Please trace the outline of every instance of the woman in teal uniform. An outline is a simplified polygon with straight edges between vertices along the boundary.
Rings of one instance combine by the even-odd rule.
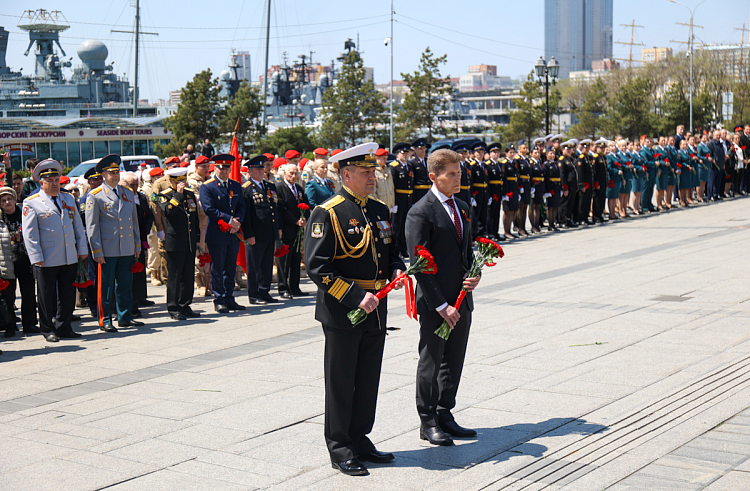
[[[670,157],[665,147],[666,143],[666,138],[660,135],[659,140],[659,144],[654,150],[654,154],[657,167],[657,210],[662,211],[666,206],[666,193],[668,185],[668,180],[670,172],[671,172],[669,164]]]
[[[312,210],[330,198],[334,193],[334,187],[333,182],[327,179],[328,166],[326,161],[322,160],[318,160],[311,164],[307,164],[313,166],[314,175],[307,183],[305,187],[305,194]]]
[[[674,146],[675,140],[671,135],[666,146],[667,153],[669,156],[670,170],[668,174],[667,191],[665,199],[666,208],[671,210],[674,193],[674,189],[677,184],[677,171],[678,169],[677,164],[679,160],[679,152]]]
[[[641,148],[640,142],[636,141],[631,144],[628,144],[628,153],[633,166],[633,174],[634,172],[632,192],[633,195],[631,207],[635,215],[641,215],[641,196],[646,184],[646,173],[644,167],[644,161],[639,153]]]
[[[697,146],[699,160],[700,158],[698,177],[699,182],[698,195],[698,202],[705,202],[705,195],[707,182],[710,174],[710,167],[711,163],[708,159],[710,152],[707,145],[709,140],[708,135],[704,134],[701,138],[701,142]]]
[[[619,198],[620,216],[623,218],[630,218],[627,212],[628,200],[632,189],[633,167],[627,152],[627,143],[625,140],[621,140],[616,143],[618,148],[617,155],[617,160],[621,165],[623,185],[620,189]]]
[[[607,194],[607,204],[610,220],[614,220],[620,218],[616,213],[619,209],[619,196],[621,187],[623,183],[621,164],[617,156],[617,148],[614,142],[609,142],[609,151],[606,156],[607,160],[608,187]]]
[[[694,196],[697,192],[699,185],[698,175],[700,164],[697,148],[695,144],[695,137],[691,135],[687,140],[687,149],[686,151],[690,159],[691,177],[691,184],[687,194],[687,201],[689,205],[694,205]]]
[[[678,192],[680,204],[683,208],[689,206],[688,199],[688,194],[692,186],[692,160],[687,149],[687,141],[683,139],[680,143],[680,148],[678,152],[677,170],[676,171],[678,182]]]

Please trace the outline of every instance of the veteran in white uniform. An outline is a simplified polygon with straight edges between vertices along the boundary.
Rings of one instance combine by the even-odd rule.
[[[78,259],[85,259],[88,254],[83,226],[75,199],[71,194],[60,192],[60,177],[63,168],[60,163],[50,158],[39,163],[34,169],[33,179],[42,183],[40,191],[24,200],[22,210],[22,231],[26,248],[37,278],[37,290],[40,330],[48,342],[57,342],[61,338],[76,338],[82,336],[73,331],[71,325],[72,316],[75,305],[75,289],[72,285],[76,278]]]

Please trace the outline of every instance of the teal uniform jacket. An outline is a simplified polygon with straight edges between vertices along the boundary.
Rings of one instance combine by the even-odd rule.
[[[326,178],[324,183],[318,176],[313,176],[307,183],[305,187],[305,194],[311,208],[312,209],[322,204],[334,194],[334,187],[331,181]]]
[[[141,250],[141,245],[136,204],[137,196],[129,189],[119,185],[112,189],[105,181],[101,186],[88,193],[85,210],[88,237],[93,257],[111,257],[132,256]]]
[[[699,186],[699,173],[701,166],[700,160],[698,156],[698,151],[697,147],[692,147],[688,145],[687,152],[690,158],[690,164],[692,169],[691,173],[692,177],[692,183],[691,187],[695,187]]]
[[[649,180],[652,180],[650,176],[655,176],[656,172],[656,166],[653,149],[650,149],[646,147],[642,147],[640,151],[640,157],[643,167],[644,165],[649,176]]]
[[[654,150],[654,155],[657,167],[657,190],[666,190],[667,188],[669,175],[671,171],[669,166],[667,164],[667,160],[671,159],[665,148],[657,145]]]
[[[678,152],[677,168],[675,172],[677,175],[678,185],[678,189],[686,189],[690,188],[692,184],[691,163],[690,157],[686,151],[680,149]]]
[[[607,199],[618,199],[623,182],[621,164],[613,152],[607,155],[607,168],[608,182]]]
[[[700,182],[707,182],[710,174],[710,169],[711,163],[708,159],[710,152],[706,144],[700,142],[697,147],[698,155],[700,159],[698,178]]]
[[[74,197],[66,193],[60,193],[58,196],[61,201],[61,210],[57,208],[49,196],[41,190],[25,199],[22,208],[22,232],[29,259],[32,264],[44,261],[44,267],[51,267],[76,264],[78,255],[88,255],[86,240],[80,215]]]
[[[618,161],[621,165],[622,175],[624,182],[623,186],[619,189],[621,194],[630,194],[632,187],[633,173],[631,168],[632,164],[631,159],[627,153],[628,152],[624,152],[618,151],[616,157]]]
[[[676,163],[679,163],[679,151],[671,145],[667,145],[665,148],[669,156],[670,167],[670,171],[668,174],[668,181],[667,185],[672,186],[677,185],[677,176],[676,172],[678,168]]]

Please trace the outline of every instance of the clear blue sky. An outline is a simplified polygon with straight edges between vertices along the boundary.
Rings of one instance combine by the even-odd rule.
[[[544,49],[544,1],[434,0],[430,2],[395,0],[394,71],[397,80],[401,71],[413,71],[416,67],[421,53],[428,44],[435,53],[449,55],[443,73],[456,77],[465,73],[469,65],[486,63],[498,66],[498,74],[516,77],[527,74]],[[199,71],[208,67],[217,75],[227,66],[231,48],[247,51],[252,55],[252,75],[255,80],[263,68],[264,40],[264,0],[172,1],[141,0],[142,31],[158,32],[159,36],[143,36],[141,60],[141,97],[150,99],[167,98],[169,90],[179,89]],[[383,42],[390,34],[389,0],[314,0],[310,1],[272,0],[270,64],[278,64],[285,50],[291,62],[299,55],[314,51],[313,60],[328,64],[341,53],[345,39],[359,37],[365,65],[373,67],[376,83],[387,83],[390,73],[390,50]],[[110,29],[130,30],[133,26],[134,10],[130,0],[90,1],[49,0],[42,4],[15,4],[4,2],[0,9],[0,24],[10,31],[7,61],[10,66],[30,74],[33,69],[33,56],[23,57],[29,36],[16,27],[23,8],[39,8],[62,11],[72,27],[62,34],[62,45],[75,64],[80,63],[76,54],[77,46],[87,38],[99,39],[107,45],[118,74],[126,73],[132,81],[133,65],[133,36],[125,34],[110,33]],[[684,47],[670,40],[688,40],[687,28],[674,23],[690,21],[688,10],[667,0],[614,0],[614,41],[630,42],[630,28],[619,26],[634,21],[645,28],[635,30],[635,41],[649,46],[668,46],[677,51]],[[696,30],[697,41],[740,44],[741,32],[733,29],[750,24],[750,3],[746,0],[708,0],[696,10],[695,23],[705,28]],[[615,44],[614,53],[616,58],[627,58],[629,47]],[[682,0],[692,9],[700,0]],[[641,46],[634,46],[634,57],[639,59]]]

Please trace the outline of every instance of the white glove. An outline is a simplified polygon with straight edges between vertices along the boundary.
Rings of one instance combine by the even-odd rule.
[[[163,231],[157,231],[157,238],[160,240],[165,240],[165,232]]]
[[[472,197],[470,201],[472,206],[475,207],[479,206],[478,205],[475,199],[475,198]]]
[[[394,214],[397,213],[398,207],[399,206],[395,205],[390,209],[390,212]]]
[[[519,189],[519,194],[523,194],[524,193],[524,189],[525,188],[521,187]]]
[[[543,193],[543,198],[547,198],[551,197],[551,193],[545,193],[544,195]]]
[[[488,205],[491,205],[492,201],[492,200],[491,196],[488,200]]]
[[[509,197],[506,195],[502,197],[502,201],[509,201]]]
[[[530,190],[530,194],[531,198],[534,198],[535,196],[535,189],[533,186]]]

